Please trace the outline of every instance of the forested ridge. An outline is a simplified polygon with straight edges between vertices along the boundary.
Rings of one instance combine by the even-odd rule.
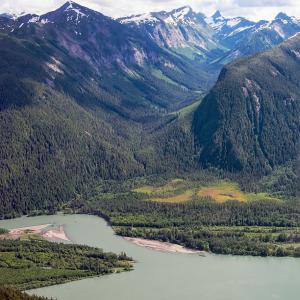
[[[296,35],[281,45],[265,52],[257,54],[251,57],[238,60],[224,67],[216,85],[204,99],[196,112],[193,127],[200,154],[199,160],[203,166],[211,165],[229,170],[262,173],[268,173],[277,166],[298,158],[300,141],[300,125],[299,121],[300,107],[299,64],[300,36]]]
[[[150,132],[154,126],[160,126],[175,119],[173,115],[162,117],[162,114],[147,108],[147,114],[141,101],[138,105],[127,103],[127,99],[132,96],[143,97],[137,89],[141,89],[146,92],[146,87],[129,86],[127,84],[119,89],[128,89],[121,100],[116,88],[114,94],[105,87],[100,88],[95,84],[87,81],[86,76],[96,76],[92,71],[88,74],[71,73],[73,67],[69,70],[64,69],[65,74],[55,80],[56,88],[49,86],[49,75],[44,69],[45,49],[36,48],[33,41],[16,39],[2,34],[1,39],[1,66],[0,86],[1,108],[0,115],[1,155],[0,202],[1,217],[9,217],[30,212],[33,208],[38,209],[44,208],[51,209],[66,201],[87,189],[99,179],[121,179],[153,172],[163,172],[173,167],[167,162],[162,165],[157,162],[156,147],[148,144],[148,137],[144,138],[142,134],[144,123]],[[174,88],[160,81],[160,92],[166,87],[168,92],[179,98],[181,93],[191,99],[190,92]],[[47,49],[47,51],[57,51],[61,59],[65,59],[66,69],[72,61],[62,52],[55,49]],[[124,85],[124,78],[114,78],[115,85]],[[103,78],[102,84],[108,84],[110,79]],[[148,119],[157,124],[148,126]],[[163,155],[167,155],[165,151],[159,155],[164,162]],[[171,154],[171,160],[176,161],[175,155]],[[78,63],[77,68],[82,69],[82,65]],[[79,82],[74,87],[71,82]],[[171,98],[169,94],[161,98]],[[171,150],[171,143],[166,150]]]

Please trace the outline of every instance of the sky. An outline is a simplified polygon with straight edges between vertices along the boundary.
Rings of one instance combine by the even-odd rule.
[[[300,20],[300,9],[299,0],[77,0],[76,2],[112,17],[118,17],[147,12],[153,11],[170,10],[187,5],[191,6],[195,11],[204,13],[209,16],[213,14],[216,10],[220,10],[224,16],[230,17],[239,16],[243,16],[253,20],[262,20],[260,19],[270,20],[274,18],[277,13],[284,12],[292,16],[297,16]],[[53,10],[64,4],[67,0],[0,0],[0,12],[20,13],[22,12],[39,14]]]

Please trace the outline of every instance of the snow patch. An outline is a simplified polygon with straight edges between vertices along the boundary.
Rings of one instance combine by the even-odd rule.
[[[124,24],[136,23],[137,25],[141,24],[150,23],[155,23],[159,20],[150,13],[145,13],[147,14],[144,14],[133,16],[126,18],[120,20],[121,23]]]
[[[47,19],[42,19],[41,18],[40,23],[43,24],[54,23],[52,22],[51,22]]]
[[[67,12],[74,12],[76,13],[76,17],[74,21],[76,22],[76,24],[80,23],[80,19],[84,17],[89,17],[79,9],[74,7],[73,4],[76,4],[72,1],[68,1],[69,5],[65,10]],[[67,21],[73,21],[73,16],[69,16],[68,14]]]
[[[61,68],[61,64],[62,66],[61,62],[56,59],[57,58],[51,57],[52,62],[47,62],[46,65],[48,68],[55,72],[60,74],[64,74],[63,70]]]
[[[246,87],[242,87],[243,92],[244,96],[244,97],[248,97],[249,96],[248,89]]]
[[[238,25],[241,21],[241,19],[239,18],[232,18],[234,19],[229,19],[227,22],[227,26],[230,27],[234,27]]]
[[[248,26],[240,27],[235,30],[228,35],[228,37],[234,36],[234,35],[249,29],[253,28],[255,25],[251,25],[253,26]]]
[[[277,77],[280,73],[276,70],[270,70],[271,74],[273,77]]]
[[[40,17],[36,16],[34,17],[33,17],[27,22],[30,23],[37,23],[38,22]]]
[[[134,50],[134,56],[135,60],[138,65],[142,65],[143,64],[146,57],[145,53],[136,48],[132,49]]]
[[[179,21],[183,21],[186,16],[187,15],[191,12],[191,8],[189,7],[183,7],[183,8],[177,11],[173,14],[174,18]]]
[[[299,59],[300,59],[300,52],[295,50],[291,50],[294,55]]]
[[[284,39],[286,38],[286,36],[282,29],[282,27],[277,24],[275,24],[272,26],[274,30],[278,33],[278,35]]]

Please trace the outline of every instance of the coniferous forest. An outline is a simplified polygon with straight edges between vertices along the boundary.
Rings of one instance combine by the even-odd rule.
[[[281,13],[272,21],[251,21],[244,18],[224,18],[219,11],[209,18],[187,6],[170,11],[114,19],[69,0],[60,8],[40,16],[29,14],[18,17],[0,13],[0,220],[18,217],[63,214],[91,214],[105,219],[118,236],[172,243],[191,249],[213,254],[270,257],[300,257],[300,37],[300,21]],[[0,300],[47,300],[40,297],[27,295],[24,291],[82,279],[132,270],[134,261],[123,252],[119,254],[109,253],[97,248],[69,243],[53,243],[27,229],[24,236],[12,237],[7,229],[0,229]]]

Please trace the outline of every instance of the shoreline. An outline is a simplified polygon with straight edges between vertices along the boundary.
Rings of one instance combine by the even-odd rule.
[[[60,225],[56,227],[52,224],[43,224],[39,225],[16,228],[9,230],[9,232],[1,237],[1,238],[6,239],[19,239],[28,236],[33,235],[37,235],[46,240],[52,242],[72,242],[70,238],[67,235],[65,231],[64,225]]]
[[[57,228],[59,229],[54,229],[47,231],[41,235],[44,237],[44,238],[50,241],[61,241],[72,242],[70,238],[67,235],[65,231],[64,225],[61,225]]]
[[[16,228],[10,230],[8,234],[5,234],[2,238],[14,239],[18,239],[24,237],[32,235],[37,235],[43,238],[48,241],[53,242],[73,242],[67,235],[65,230],[64,225],[55,226],[54,224],[42,224],[33,226]],[[151,240],[147,239],[130,237],[121,237],[125,240],[135,245],[149,249],[155,251],[166,253],[191,254],[197,254],[205,256],[206,252],[185,247],[177,244],[155,240]]]
[[[151,240],[140,238],[127,237],[123,237],[125,240],[129,242],[138,246],[150,249],[156,251],[167,253],[171,253],[190,254],[198,254],[205,255],[205,252],[203,251],[191,249],[177,244],[167,242],[163,242],[155,240]]]

